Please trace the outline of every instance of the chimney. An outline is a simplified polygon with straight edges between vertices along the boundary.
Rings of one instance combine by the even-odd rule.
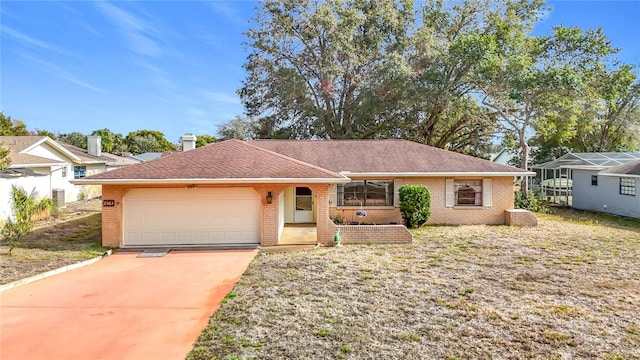
[[[101,137],[99,136],[88,136],[87,139],[87,146],[88,154],[91,155],[95,156],[100,157],[102,153],[101,144]]]
[[[182,145],[182,149],[183,151],[187,151],[192,150],[196,148],[196,143],[197,137],[193,134],[188,134],[190,133],[183,135],[181,138]]]

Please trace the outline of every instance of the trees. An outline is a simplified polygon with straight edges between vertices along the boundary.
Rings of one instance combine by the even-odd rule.
[[[256,131],[257,125],[257,121],[251,117],[247,118],[239,116],[235,116],[234,119],[228,121],[219,125],[217,131],[218,136],[223,139],[238,139],[247,141],[258,137]]]
[[[438,147],[459,151],[472,149],[480,143],[487,142],[495,133],[495,115],[485,107],[479,106],[478,99],[482,96],[485,79],[478,76],[499,65],[501,49],[513,46],[514,34],[525,34],[531,29],[542,9],[542,2],[537,0],[521,1],[466,0],[455,3],[437,0],[429,0],[424,2],[420,10],[422,22],[413,36],[412,47],[407,56],[413,74],[406,82],[407,93],[402,97],[406,107],[401,113],[400,126],[397,130],[401,137]]]
[[[378,86],[380,78],[388,78],[397,69],[405,68],[401,55],[412,19],[412,5],[411,1],[375,0],[337,0],[301,2],[296,0],[263,0],[260,14],[255,17],[256,26],[247,32],[249,46],[253,49],[244,66],[247,76],[239,93],[249,116],[270,115],[273,126],[289,128],[293,137],[313,137],[337,139],[359,137],[375,137],[385,125],[384,119],[374,116],[368,109],[378,109],[383,98],[375,93],[387,92]]]
[[[123,136],[119,133],[114,133],[107,128],[101,129],[95,130],[90,134],[93,136],[100,136],[101,140],[102,150],[108,153],[120,153],[128,151]]]
[[[11,164],[11,160],[9,156],[10,152],[10,150],[5,147],[0,142],[0,171],[8,169]]]
[[[196,146],[197,147],[201,147],[206,145],[212,143],[216,142],[216,138],[210,135],[204,134],[200,135],[197,135]]]
[[[582,31],[578,28],[567,28],[560,26],[554,28],[554,35],[534,37],[516,31],[510,46],[495,53],[499,60],[496,66],[488,68],[479,74],[484,81],[482,104],[492,111],[496,118],[498,124],[504,132],[512,134],[517,140],[520,148],[521,166],[526,170],[529,162],[529,137],[532,128],[543,129],[555,128],[554,136],[563,136],[572,126],[575,118],[572,114],[576,105],[575,99],[584,93],[591,71],[601,65],[606,58],[615,52],[601,30]],[[524,185],[522,190],[525,194],[528,189]]]
[[[451,150],[481,155],[495,136],[508,136],[517,140],[523,164],[527,164],[529,138],[537,131],[539,143],[556,142],[561,147],[622,149],[637,146],[637,95],[628,87],[636,79],[631,67],[616,65],[611,58],[616,52],[600,29],[588,30],[558,26],[550,36],[532,36],[534,26],[547,10],[543,0],[462,0],[457,2],[425,0],[414,6],[413,1],[371,0],[336,0],[304,2],[289,0],[263,0],[263,5],[247,35],[252,51],[244,66],[248,74],[239,92],[248,115],[256,120],[242,119],[224,124],[219,130],[224,137],[347,138],[403,138]]]
[[[174,145],[167,140],[162,132],[151,130],[139,130],[131,132],[125,137],[124,142],[130,152],[134,154],[139,154],[149,152],[154,152],[175,151],[176,149]]]
[[[59,142],[60,141],[83,149],[87,149],[87,136],[79,132],[72,132],[65,134],[58,134],[57,138]]]
[[[0,112],[0,136],[24,136],[28,135],[28,130],[27,132],[26,126],[23,121],[18,120],[14,120],[9,116],[5,116],[3,112]]]

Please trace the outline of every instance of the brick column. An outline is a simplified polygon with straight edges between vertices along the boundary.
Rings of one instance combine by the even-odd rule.
[[[329,184],[315,184],[308,186],[316,197],[315,201],[316,211],[316,223],[317,239],[318,243],[325,244],[332,243],[334,234],[333,232],[335,228],[331,222],[329,214]]]
[[[259,194],[261,200],[262,208],[260,243],[261,246],[275,246],[278,242],[278,221],[279,197],[280,193],[287,187],[280,184],[276,184],[272,185],[257,185],[253,186],[254,190]],[[268,192],[272,192],[272,203],[268,204],[266,199]]]
[[[122,243],[123,238],[122,226],[123,214],[122,199],[129,189],[123,186],[111,185],[102,185],[102,200],[112,200],[115,202],[113,206],[102,207],[102,245],[110,247],[119,247]]]

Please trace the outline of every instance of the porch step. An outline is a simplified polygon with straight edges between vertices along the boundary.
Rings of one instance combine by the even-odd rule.
[[[278,244],[281,245],[315,245],[317,242],[317,232],[315,224],[286,224],[280,237]]]

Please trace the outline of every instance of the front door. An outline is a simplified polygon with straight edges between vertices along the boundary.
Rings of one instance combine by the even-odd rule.
[[[313,195],[311,190],[307,187],[295,187],[295,202],[294,223],[313,223]]]

